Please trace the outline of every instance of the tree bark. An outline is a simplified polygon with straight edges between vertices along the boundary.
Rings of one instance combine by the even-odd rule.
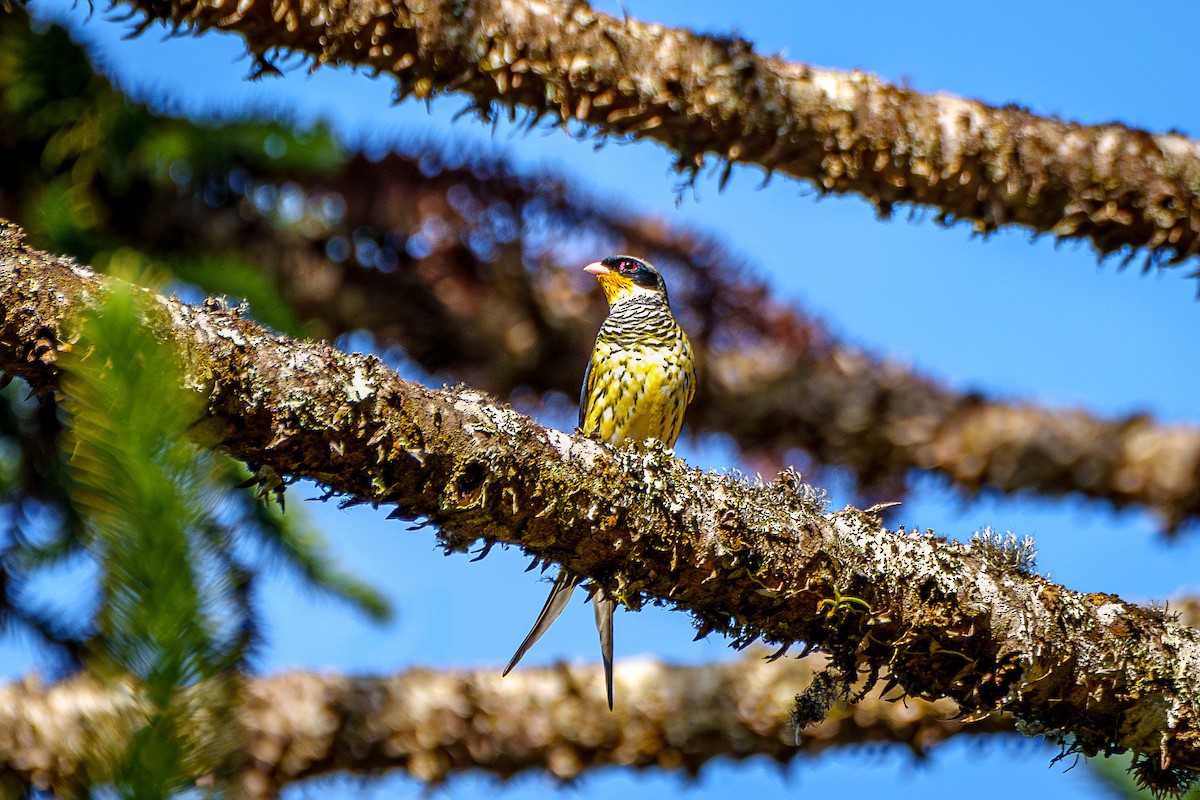
[[[604,302],[577,267],[611,252],[628,252],[647,257],[665,272],[675,310],[696,348],[702,379],[687,418],[689,431],[727,433],[758,472],[773,473],[784,463],[799,463],[807,473],[832,463],[852,470],[863,498],[897,500],[914,470],[933,471],[968,493],[984,487],[1051,496],[1076,493],[1120,506],[1141,505],[1153,510],[1169,531],[1200,518],[1200,431],[1193,425],[1161,425],[1143,413],[1112,417],[981,396],[841,342],[795,305],[779,300],[743,261],[717,240],[592,199],[554,175],[519,175],[503,162],[445,148],[371,160],[360,154],[302,173],[233,146],[217,158],[214,142],[242,141],[255,123],[230,123],[220,130],[150,113],[109,85],[59,31],[35,35],[24,18],[0,16],[0,49],[19,59],[5,80],[52,84],[65,62],[91,76],[38,115],[29,104],[0,107],[0,156],[14,167],[0,174],[0,215],[15,219],[40,216],[35,203],[69,174],[76,200],[96,222],[75,240],[128,246],[170,263],[183,279],[220,292],[257,269],[319,337],[367,329],[382,348],[398,344],[423,368],[504,397],[555,392],[576,396]],[[38,155],[61,141],[88,141],[95,116],[113,129],[141,131],[137,144],[104,142],[77,160],[50,165]],[[155,170],[153,150],[164,135],[189,140],[178,171]],[[270,315],[272,303],[251,300],[253,313]],[[241,264],[242,277],[225,278],[228,260]],[[66,118],[65,128],[37,125],[45,117]]]
[[[565,782],[601,765],[682,770],[694,775],[715,759],[743,759],[762,754],[782,764],[836,747],[874,743],[902,745],[921,756],[949,737],[1013,732],[1011,718],[999,714],[969,725],[948,719],[958,710],[951,701],[891,703],[873,692],[854,705],[838,703],[825,720],[800,732],[790,727],[788,711],[791,696],[806,689],[820,658],[765,663],[760,657],[698,667],[673,666],[647,660],[619,662],[616,677],[622,701],[612,713],[597,688],[602,680],[596,668],[563,665],[542,669],[523,669],[501,680],[498,670],[446,671],[415,669],[389,676],[357,677],[295,672],[248,681],[241,696],[239,727],[245,734],[243,765],[238,780],[251,798],[270,798],[292,783],[341,772],[366,775],[395,770],[427,783],[438,783],[465,772],[484,772],[504,779],[529,770],[545,771]],[[92,787],[103,770],[96,745],[111,738],[138,714],[136,698],[84,676],[46,687],[32,679],[0,688],[0,789],[9,797],[31,787],[66,797]]]
[[[886,83],[867,73],[824,70],[760,55],[743,38],[700,35],[595,12],[584,2],[526,2],[522,0],[344,0],[327,3],[283,0],[121,0],[135,13],[184,29],[234,31],[243,37],[260,70],[273,69],[267,55],[277,51],[303,54],[315,63],[347,64],[394,76],[400,97],[454,92],[468,97],[486,118],[506,110],[584,122],[599,135],[654,139],[675,150],[680,169],[699,171],[710,155],[729,164],[746,163],[806,180],[822,191],[861,194],[885,214],[898,202],[934,208],[944,220],[968,220],[981,232],[1012,224],[1061,238],[1086,240],[1102,255],[1125,249],[1147,249],[1159,261],[1187,259],[1200,249],[1200,144],[1176,134],[1152,134],[1118,124],[1082,125],[1039,116],[1014,106],[997,107],[944,94],[924,95]]]
[[[233,195],[224,214],[208,206],[190,233],[182,225],[159,232],[177,243],[205,230],[241,231],[302,314],[319,319],[335,332],[367,328],[384,343],[398,342],[424,368],[445,373],[505,398],[518,386],[576,394],[604,305],[594,285],[576,280],[551,243],[523,237],[485,263],[461,242],[492,235],[484,210],[501,205],[516,220],[533,220],[532,228],[576,232],[581,240],[609,237],[613,251],[648,256],[667,275],[673,306],[695,346],[702,379],[686,420],[691,431],[728,433],[749,459],[779,465],[797,447],[817,463],[847,466],[868,495],[902,491],[912,470],[936,472],[969,493],[988,487],[1010,492],[1033,490],[1047,497],[1075,493],[1119,506],[1144,505],[1171,531],[1200,518],[1200,430],[1193,425],[1162,425],[1143,413],[1104,419],[1081,409],[1050,409],[1036,403],[998,400],[948,387],[918,371],[839,341],[795,306],[781,302],[730,251],[708,238],[586,202],[562,184],[510,175],[494,164],[485,179],[466,168],[447,168],[433,178],[420,173],[414,159],[392,156],[372,163],[357,157],[341,172],[306,184],[315,204],[330,191],[346,201],[342,224],[307,243],[288,233],[272,254],[267,220],[248,225],[240,195]],[[328,239],[375,239],[380,253],[397,230],[416,236],[429,229],[448,230],[426,258],[384,272],[375,265],[333,261],[326,255]],[[473,205],[446,199],[451,190],[478,199],[476,216],[460,211]],[[210,247],[223,243],[220,235],[205,239]]]
[[[180,349],[188,384],[207,395],[211,416],[195,429],[254,466],[266,487],[299,475],[320,481],[352,502],[396,504],[399,515],[431,522],[447,551],[506,542],[591,579],[631,609],[652,601],[690,610],[703,631],[717,630],[743,645],[757,638],[786,647],[798,642],[824,649],[844,676],[866,673],[869,683],[885,672],[907,695],[953,699],[971,716],[1006,710],[1025,730],[1070,739],[1070,749],[1089,754],[1133,749],[1147,769],[1200,770],[1200,634],[1156,609],[1138,607],[1111,595],[1074,593],[1032,572],[1028,548],[983,537],[963,545],[926,532],[886,530],[868,510],[827,511],[819,493],[788,471],[770,484],[690,469],[657,444],[620,450],[543,427],[482,394],[466,388],[429,389],[399,378],[376,358],[274,336],[212,302],[202,309],[150,293],[146,325]],[[25,247],[19,229],[7,223],[0,230],[0,367],[45,392],[54,386],[56,349],[69,345],[69,315],[104,291],[105,282],[81,266]]]

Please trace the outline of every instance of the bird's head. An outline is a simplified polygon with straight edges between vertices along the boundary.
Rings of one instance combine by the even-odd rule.
[[[610,307],[630,298],[649,295],[659,297],[665,302],[667,298],[665,283],[655,267],[648,262],[628,255],[614,255],[585,266],[584,270],[597,277]]]

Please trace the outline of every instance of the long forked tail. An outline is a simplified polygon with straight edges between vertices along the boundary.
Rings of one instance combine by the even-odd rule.
[[[555,581],[548,598],[532,628],[521,644],[508,664],[501,675],[507,675],[518,663],[526,653],[550,627],[562,612],[582,578],[562,569]],[[611,620],[610,618],[609,654],[606,666],[611,677]],[[610,680],[610,709],[611,707],[611,678]]]
[[[592,597],[596,625],[599,635],[606,682],[608,706],[611,712],[614,706],[613,689],[613,618],[617,601],[607,597],[602,588],[597,587]]]

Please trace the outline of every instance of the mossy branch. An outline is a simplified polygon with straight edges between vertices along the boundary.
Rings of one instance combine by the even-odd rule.
[[[65,181],[92,223],[71,235],[29,228],[30,239],[102,265],[137,250],[173,268],[177,277],[213,292],[247,298],[254,316],[275,328],[311,323],[324,339],[359,329],[373,333],[380,349],[397,344],[421,367],[507,398],[515,389],[576,394],[604,302],[591,283],[579,280],[580,246],[646,256],[669,275],[673,308],[688,330],[704,377],[687,417],[690,431],[727,433],[753,463],[781,462],[799,447],[817,465],[834,464],[852,471],[865,498],[900,499],[908,477],[918,470],[937,473],[966,493],[989,489],[1054,496],[1075,493],[1119,506],[1145,505],[1172,531],[1200,522],[1200,431],[1195,424],[1165,424],[1139,412],[1110,417],[966,391],[849,344],[753,277],[760,271],[709,235],[631,213],[627,203],[594,200],[553,173],[520,173],[502,160],[433,143],[382,158],[343,154],[325,134],[292,135],[281,125],[233,122],[214,127],[154,114],[110,86],[61,28],[35,34],[20,15],[0,16],[0,52],[13,61],[0,63],[0,91],[22,101],[0,108],[0,127],[21,133],[0,143],[0,159],[14,165],[8,190],[0,189],[0,217],[44,220],[41,204]],[[95,138],[68,133],[97,119],[121,136],[105,137],[77,161],[32,158],[58,141]],[[154,166],[163,136],[184,142],[177,172]],[[267,136],[287,142],[287,159],[269,159],[261,150]],[[434,228],[442,232],[427,252],[404,244]],[[75,121],[68,129],[38,127],[47,116]]]
[[[1158,612],[1107,595],[1075,593],[996,556],[987,536],[968,546],[925,533],[886,530],[872,514],[850,508],[830,514],[793,472],[767,485],[694,470],[659,447],[616,451],[596,442],[549,430],[480,393],[463,388],[431,389],[401,379],[374,357],[339,352],[325,343],[300,343],[271,334],[214,303],[202,308],[157,296],[146,324],[185,353],[184,380],[209,399],[209,434],[231,453],[257,467],[265,483],[291,476],[310,477],[355,502],[397,505],[404,516],[431,520],[447,550],[466,550],[477,542],[510,543],[597,581],[631,608],[652,601],[690,610],[702,630],[717,630],[743,645],[757,638],[783,646],[801,642],[826,650],[844,675],[886,673],[910,696],[954,699],[969,716],[1008,710],[1027,731],[1070,738],[1070,748],[1087,754],[1130,749],[1172,769],[1200,770],[1200,633]],[[42,391],[53,389],[63,317],[101,296],[108,282],[73,263],[27,248],[17,227],[5,224],[0,231],[0,368]]]
[[[597,135],[657,140],[675,151],[680,170],[699,171],[712,156],[729,166],[742,162],[803,179],[824,192],[861,194],[886,215],[897,202],[934,208],[944,220],[968,220],[981,232],[1012,224],[1055,237],[1088,241],[1102,255],[1128,248],[1149,250],[1152,261],[1182,260],[1200,251],[1200,144],[1178,134],[1152,134],[1115,123],[1083,125],[1035,115],[1017,106],[997,107],[944,94],[923,94],[892,85],[866,73],[825,70],[760,55],[742,38],[707,36],[595,12],[584,2],[526,2],[519,0],[387,0],[317,3],[289,0],[120,0],[119,4],[144,17],[143,28],[158,20],[180,30],[225,30],[241,34],[260,72],[274,71],[271,54],[298,53],[318,64],[349,64],[395,77],[399,96],[465,95],[486,119],[504,111],[583,122]]]

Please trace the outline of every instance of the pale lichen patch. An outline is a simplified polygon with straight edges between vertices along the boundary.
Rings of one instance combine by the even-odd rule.
[[[359,402],[372,396],[374,392],[375,388],[372,382],[368,380],[361,366],[356,366],[354,370],[350,381],[344,385],[344,390],[347,397],[351,402]]]

